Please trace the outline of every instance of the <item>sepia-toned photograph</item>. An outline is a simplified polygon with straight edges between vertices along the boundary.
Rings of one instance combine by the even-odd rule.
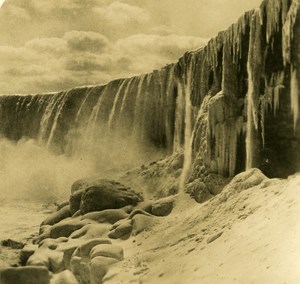
[[[300,284],[300,0],[0,0],[0,284],[270,284]]]

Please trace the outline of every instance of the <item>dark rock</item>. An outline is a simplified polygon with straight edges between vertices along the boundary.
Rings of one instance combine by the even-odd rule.
[[[132,235],[135,236],[146,230],[147,230],[155,224],[155,220],[158,219],[153,216],[152,217],[140,214],[136,215],[132,218]]]
[[[92,259],[99,256],[108,257],[110,257],[120,261],[124,259],[124,254],[123,250],[120,246],[109,244],[102,244],[94,246],[90,253],[90,258]]]
[[[184,157],[184,155],[182,154],[178,154],[173,160],[171,163],[171,166],[173,170],[177,170],[183,167]]]
[[[136,209],[132,211],[129,216],[129,219],[131,219],[136,215],[141,214],[147,216],[152,217],[153,215],[141,209]]]
[[[111,265],[117,263],[118,261],[114,258],[99,256],[97,257],[96,257],[91,260],[90,269],[91,273],[90,274],[90,282],[91,284],[95,284],[102,283],[102,280]]]
[[[107,235],[108,232],[110,228],[110,226],[109,224],[101,223],[95,223],[91,224],[88,224],[77,230],[73,232],[70,236],[70,238],[75,239],[79,238],[84,239],[99,238]]]
[[[6,239],[6,240],[1,241],[1,245],[7,247],[9,247],[13,249],[22,249],[24,246],[24,244],[20,242],[10,239]]]
[[[68,220],[64,220],[59,223],[55,224],[50,230],[50,237],[54,239],[62,237],[68,237],[75,231],[81,228],[87,224],[89,224],[88,220],[84,220],[66,219]]]
[[[7,268],[0,271],[0,283],[3,284],[49,284],[50,282],[50,277],[48,269],[44,267],[38,267],[32,266],[30,267],[29,267]]]
[[[70,211],[71,215],[74,215],[79,209],[80,211],[80,205],[82,196],[84,192],[84,190],[80,190],[71,194],[69,202],[70,206]]]
[[[69,201],[63,201],[65,202],[57,203],[56,202],[57,210],[58,211],[67,205],[69,205]]]
[[[165,216],[169,215],[172,211],[174,203],[174,199],[172,197],[168,197],[159,200],[153,203],[151,210],[151,213],[156,216]]]
[[[91,212],[84,215],[83,215],[82,219],[89,219],[95,221],[99,223],[106,223],[113,224],[122,219],[124,219],[128,217],[129,215],[122,209],[108,209],[98,212]]]
[[[60,211],[55,212],[46,218],[41,224],[41,226],[46,225],[53,225],[57,223],[66,218],[71,217],[70,207],[69,205],[65,205],[64,207],[59,210]]]
[[[154,202],[152,201],[144,201],[140,203],[136,206],[136,209],[140,209],[147,212],[151,214],[152,212],[152,206]]]
[[[128,205],[135,205],[143,199],[140,196],[133,192],[129,191],[129,189],[117,182],[108,180],[101,180],[103,181],[96,186],[92,186],[86,189],[83,194],[81,198],[80,211],[84,214],[95,211],[101,211],[107,209],[118,209],[124,207]]]
[[[120,220],[120,221],[116,223],[112,226],[111,230],[108,235],[109,238],[114,239],[127,238],[132,231],[132,227],[131,220]]]
[[[24,266],[26,265],[27,261],[34,253],[38,248],[38,246],[36,245],[26,245],[20,252],[20,257],[19,255],[20,260],[20,264]]]
[[[204,183],[199,179],[197,179],[187,185],[186,188],[186,193],[190,194],[190,196],[194,198],[196,202],[201,203],[205,201],[210,197],[210,193],[205,183]]]
[[[28,259],[27,264],[27,266],[42,266],[47,267],[48,270],[54,273],[60,272],[64,270],[65,269],[63,259],[63,252],[49,249],[47,248],[40,248]]]
[[[82,257],[87,257],[94,246],[95,247],[96,245],[105,244],[111,244],[111,241],[107,239],[103,238],[98,238],[94,239],[91,239],[82,243],[80,247],[79,248],[79,255]]]

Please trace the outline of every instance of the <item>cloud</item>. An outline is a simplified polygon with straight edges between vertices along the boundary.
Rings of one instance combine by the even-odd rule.
[[[116,41],[111,41],[100,33],[81,31],[71,31],[66,33],[60,38],[55,37],[49,38],[38,38],[28,41],[22,47],[0,46],[0,75],[2,79],[0,83],[0,90],[4,93],[35,93],[53,91],[89,84],[101,84],[120,77],[126,77],[152,71],[177,60],[185,51],[200,47],[207,41],[201,38],[172,35],[139,34],[123,38]]]
[[[207,43],[207,39],[189,36],[169,35],[164,36],[151,34],[150,35],[144,34],[137,34],[117,41],[116,46],[119,53],[126,54],[127,57],[134,57],[138,62],[137,56],[146,56],[151,57],[151,61],[155,57],[162,62],[166,63],[174,61],[184,54],[184,52],[198,48],[203,45]],[[157,67],[151,66],[155,68]]]
[[[81,54],[80,56],[69,58],[67,59],[65,64],[66,70],[75,71],[83,71],[87,72],[100,71],[110,71],[112,65],[112,61],[110,56],[107,54],[101,55]]]
[[[74,50],[81,51],[99,52],[99,53],[104,51],[107,46],[109,42],[107,38],[103,35],[98,33],[93,32],[79,31],[70,31],[65,34],[64,38],[67,42],[69,48]]]
[[[3,17],[7,18],[10,22],[16,22],[29,21],[31,18],[28,12],[25,8],[17,6],[18,5],[9,4],[4,7],[6,8],[1,10],[3,10],[2,18]]]
[[[39,53],[52,53],[58,55],[62,55],[67,49],[67,43],[64,39],[58,38],[35,38],[35,39],[28,41],[25,45],[26,48],[31,49]]]
[[[116,1],[112,0],[6,0],[0,11],[0,93],[40,93],[59,90],[89,84],[101,84],[120,77],[127,77],[144,73],[160,68],[166,64],[177,61],[184,52],[201,46],[205,41],[197,37],[176,35],[176,31],[164,20],[157,20],[155,13],[150,9],[154,2],[148,2],[133,0]]]
[[[145,23],[149,21],[150,17],[149,13],[145,10],[139,7],[120,2],[114,2],[109,5],[110,6],[101,7],[97,7],[92,10],[97,14],[103,19],[112,25],[122,26],[123,25],[134,24],[138,24]]]

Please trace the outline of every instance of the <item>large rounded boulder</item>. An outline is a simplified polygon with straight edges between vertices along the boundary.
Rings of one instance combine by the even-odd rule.
[[[108,209],[118,209],[126,206],[131,205],[135,206],[137,203],[142,201],[142,198],[137,194],[131,191],[123,185],[115,181],[103,179],[98,181],[97,184],[89,187],[82,192],[80,204],[80,208],[81,214],[84,214],[95,211],[100,211]]]

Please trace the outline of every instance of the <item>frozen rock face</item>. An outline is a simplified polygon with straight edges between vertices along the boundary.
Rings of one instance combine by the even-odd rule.
[[[154,146],[167,154],[184,150],[184,163],[180,183],[186,183],[190,177],[197,178],[197,170],[204,167],[206,171],[225,176],[232,176],[246,169],[256,167],[261,169],[269,176],[286,176],[300,169],[300,137],[299,114],[300,63],[300,0],[265,0],[259,9],[245,13],[236,23],[210,40],[206,46],[198,50],[186,53],[176,64],[172,64],[148,74],[126,79],[115,80],[105,85],[79,88],[59,93],[29,96],[0,96],[0,132],[9,139],[18,140],[24,137],[36,139],[52,151],[72,155],[80,155],[86,151],[92,151],[106,143],[110,143],[112,148],[117,147],[113,142],[125,139],[127,144],[128,158],[138,146]]]

